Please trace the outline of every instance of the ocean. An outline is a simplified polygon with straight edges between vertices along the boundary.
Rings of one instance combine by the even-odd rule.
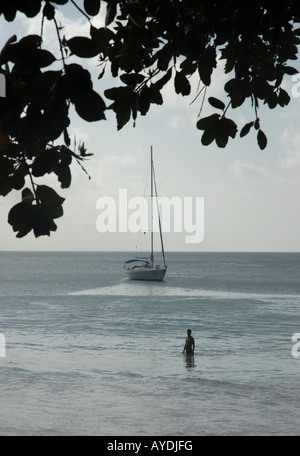
[[[300,435],[300,363],[297,334],[300,340],[300,253],[171,253],[167,255],[168,271],[164,283],[128,281],[124,276],[122,263],[130,257],[122,252],[0,252],[0,436],[17,436],[189,436]],[[195,345],[194,358],[187,358],[182,352],[188,327],[192,329]]]

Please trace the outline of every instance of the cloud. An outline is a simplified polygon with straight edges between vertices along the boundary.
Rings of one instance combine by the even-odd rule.
[[[172,129],[176,129],[180,128],[184,126],[185,122],[184,118],[181,116],[175,115],[173,115],[168,117],[167,123]]]
[[[294,169],[295,167],[299,168],[300,166],[300,151],[298,151],[286,159],[283,163],[283,167],[287,169]]]
[[[299,169],[300,165],[300,133],[299,129],[298,132],[291,128],[289,125],[283,132],[280,139],[283,146],[285,152],[285,156],[280,160],[280,166],[285,170],[291,170],[296,168]]]
[[[35,34],[40,35],[42,28],[42,10],[38,15],[32,18],[27,18],[23,13],[17,13],[15,20],[10,23],[4,20],[2,16],[0,19],[0,38],[3,43],[12,35],[16,33],[18,41],[25,35]],[[75,36],[90,36],[90,23],[74,6],[74,10],[69,7],[68,13],[61,11],[61,6],[56,12],[55,16],[59,27],[61,27],[60,34],[63,39],[64,36],[67,40]],[[43,22],[43,32],[42,36],[43,42],[43,47],[49,50],[60,62],[61,56],[57,34],[54,22],[45,18]],[[83,60],[71,55],[71,58],[67,59],[67,63],[76,62],[83,64],[90,67],[95,68],[98,62],[98,57]],[[103,8],[95,18],[91,18],[92,25],[98,28],[104,26],[105,20],[105,12]]]
[[[297,151],[290,155],[281,162],[282,168],[287,170],[291,170],[297,168],[299,169],[300,165],[300,150]]]
[[[239,160],[237,160],[230,166],[230,170],[235,177],[240,180],[248,179],[255,180],[257,179],[269,177],[269,173],[266,169],[261,166],[258,166],[252,163],[244,163]]]
[[[69,12],[68,17],[60,8],[56,10],[55,18],[59,26],[62,26],[62,33],[68,39],[74,36],[89,36],[90,24],[85,16],[77,10],[74,5],[74,10]],[[28,18],[23,15],[18,14],[18,19],[23,25],[24,30],[28,33],[40,33],[42,20],[42,11],[35,18]],[[51,43],[54,33],[56,38],[56,32],[54,22],[45,18],[43,28],[43,37],[47,44],[47,46]],[[105,20],[104,10],[101,10],[99,14],[95,18],[91,18],[92,25],[98,28],[104,26]]]

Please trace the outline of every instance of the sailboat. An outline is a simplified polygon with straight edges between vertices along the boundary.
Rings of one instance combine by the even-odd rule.
[[[167,268],[164,249],[160,216],[157,205],[158,222],[160,237],[161,250],[162,254],[163,264],[155,264],[154,258],[153,225],[153,213],[154,207],[153,200],[154,194],[157,202],[157,192],[154,169],[153,158],[153,150],[151,145],[151,184],[151,227],[150,231],[151,241],[151,247],[149,256],[145,257],[138,257],[125,261],[124,267],[126,276],[131,280],[159,281],[163,281],[166,273]]]

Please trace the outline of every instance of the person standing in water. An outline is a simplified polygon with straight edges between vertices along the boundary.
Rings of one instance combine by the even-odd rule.
[[[187,330],[187,335],[184,348],[182,353],[186,352],[187,355],[192,355],[194,354],[195,344],[194,338],[191,335],[192,330],[190,329]]]

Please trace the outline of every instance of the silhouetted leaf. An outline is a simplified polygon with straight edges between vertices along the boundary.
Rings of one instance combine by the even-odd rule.
[[[138,110],[140,111],[141,115],[146,115],[150,107],[151,101],[151,92],[148,86],[144,85],[140,92],[140,95],[138,101]]]
[[[99,74],[98,77],[98,79],[100,79],[104,76],[106,68],[104,66],[102,70]]]
[[[54,18],[55,14],[55,10],[54,6],[49,3],[46,3],[44,7],[43,12],[44,16],[49,20],[52,20]]]
[[[104,92],[106,97],[115,100],[109,107],[109,109],[113,109],[116,114],[117,122],[117,127],[119,131],[130,119],[133,106],[133,98],[134,93],[132,87],[128,86],[124,87],[118,87],[110,89]]]
[[[130,120],[131,114],[131,110],[130,106],[126,105],[125,107],[124,105],[124,109],[120,109],[116,111],[117,124],[117,128],[118,130],[122,129],[125,124]]]
[[[260,129],[260,120],[258,117],[254,122],[254,127],[256,130]]]
[[[284,66],[283,68],[285,73],[289,75],[291,75],[298,74],[298,70],[292,67],[288,66]]]
[[[23,201],[13,206],[9,212],[8,217],[8,222],[12,227],[14,232],[18,232],[16,236],[20,238],[25,236],[32,230],[34,222],[34,208],[30,202]]]
[[[117,11],[117,1],[115,0],[107,0],[107,8],[105,20],[105,25],[108,26],[114,19],[116,15]]]
[[[0,54],[0,65],[4,64],[2,63],[7,63],[9,59],[10,47],[12,46],[9,46],[17,40],[17,36],[16,35],[12,35],[6,42]]]
[[[218,135],[220,136],[216,136],[216,144],[221,148],[225,148],[228,142],[229,138],[228,136],[222,136]]]
[[[66,163],[62,162],[61,162],[55,167],[54,171],[57,175],[58,176],[58,180],[61,184],[61,188],[69,188],[71,184],[71,180],[72,178],[70,170],[70,168]]]
[[[29,188],[25,188],[22,192],[22,202],[30,203],[34,200],[34,196],[32,192]]]
[[[84,0],[84,8],[88,15],[95,16],[99,13],[100,7],[100,0]]]
[[[2,12],[6,20],[10,22],[14,20],[16,15],[17,9],[15,2],[2,2],[1,8],[1,12]]]
[[[73,101],[75,106],[76,111],[81,118],[89,122],[105,119],[105,115],[104,113],[106,106],[103,100],[99,94],[92,90],[88,92],[78,92],[76,96],[73,97]]]
[[[64,141],[66,145],[67,146],[69,147],[71,143],[71,142],[68,132],[68,131],[66,127],[63,132],[64,137]]]
[[[218,121],[220,117],[218,113],[217,115],[216,113],[206,117],[205,117],[199,120],[196,125],[199,130],[205,130],[210,127]]]
[[[129,73],[125,73],[121,75],[120,76],[121,81],[128,85],[132,85],[134,86],[143,82],[145,77],[141,74],[136,73],[132,73],[128,74]]]
[[[39,48],[41,44],[41,37],[37,35],[28,35],[20,40],[18,43],[12,44],[9,48],[8,52],[8,56],[11,61],[17,65],[21,65],[24,67],[42,68],[51,65],[56,59],[52,53],[47,50],[41,49]]]
[[[242,137],[246,136],[249,132],[251,128],[254,124],[254,122],[250,122],[246,124],[245,124],[243,128],[242,128],[240,133],[240,137]]]
[[[60,70],[58,71],[47,70],[40,74],[36,81],[35,87],[39,94],[46,95],[44,94],[49,94],[54,91],[53,90],[57,82],[61,77],[63,73]]]
[[[207,46],[201,55],[201,58],[199,59],[198,66],[198,71],[201,79],[206,86],[209,86],[211,82],[211,76],[213,72],[213,69],[216,68],[216,51],[214,46]]]
[[[187,57],[180,65],[181,71],[186,75],[191,75],[196,71],[197,67],[197,62],[193,61],[193,59]]]
[[[218,109],[224,110],[225,108],[225,104],[220,100],[214,97],[210,97],[209,96],[208,101],[211,105],[212,106]]]
[[[166,43],[161,49],[156,52],[155,56],[154,56],[157,61],[157,65],[160,70],[165,71],[168,69],[169,63],[173,55],[173,49],[171,43]]]
[[[264,132],[260,129],[259,129],[257,134],[257,138],[258,144],[261,150],[265,149],[265,148],[267,144],[267,138]]]
[[[35,64],[40,68],[46,67],[52,64],[56,59],[50,51],[39,49],[33,54],[33,59]]]
[[[211,127],[206,129],[203,134],[201,140],[201,141],[204,146],[208,146],[209,145],[215,140],[216,136],[216,130],[215,126],[213,126]]]
[[[89,58],[94,57],[99,54],[99,52],[98,48],[92,39],[85,37],[81,37],[77,36],[67,41],[68,46],[73,54],[77,55],[79,57],[85,58]]]
[[[69,126],[70,121],[68,115],[69,110],[67,102],[64,97],[57,96],[52,96],[51,102],[45,107],[44,114],[42,119],[41,132],[47,141],[52,141],[60,136],[63,132],[65,128]]]
[[[0,194],[1,196],[5,196],[9,193],[10,193],[13,188],[9,176],[5,170],[6,169],[2,169],[2,172],[0,169]]]
[[[41,205],[36,205],[33,209],[33,230],[35,237],[43,236],[46,235],[50,236],[50,231],[55,231],[57,227],[56,226],[52,219],[49,215],[47,209],[46,209]]]
[[[161,93],[154,84],[151,84],[149,88],[149,93],[148,91],[150,98],[150,102],[155,104],[162,105],[163,103],[163,99]]]
[[[230,137],[234,138],[236,136],[237,128],[236,124],[230,119],[223,117],[218,121],[216,135],[216,142],[218,146],[219,147],[223,148],[227,145],[229,138]]]
[[[159,90],[161,90],[165,85],[171,78],[172,74],[172,68],[170,68],[165,74],[165,75],[154,83],[155,88]]]
[[[91,25],[90,30],[90,34],[93,41],[98,50],[98,53],[102,53],[106,57],[109,51],[110,41],[113,40],[115,35],[113,31],[106,27],[102,27],[98,29]]]
[[[288,94],[284,89],[280,89],[279,95],[278,97],[278,101],[279,105],[283,107],[289,104],[290,100],[290,96]]]
[[[22,189],[25,183],[25,180],[23,174],[17,171],[10,177],[10,183],[13,189],[18,190]]]
[[[36,157],[35,158],[32,164],[32,172],[33,176],[37,177],[41,177],[47,173],[51,173],[55,167],[56,166],[58,165],[59,161],[59,153],[57,149],[58,148],[52,147],[45,150]]]
[[[113,87],[115,88],[106,89],[104,92],[105,97],[111,100],[116,100],[116,99],[124,94],[130,93],[129,91],[128,93],[128,88],[124,87]]]
[[[129,19],[138,27],[143,27],[147,16],[147,12],[144,6],[143,5],[136,2],[132,2],[131,4],[128,4]]]
[[[224,88],[228,93],[231,99],[231,104],[232,108],[234,108],[238,107],[244,103],[246,96],[245,92],[245,88],[242,82],[235,78],[233,78],[225,84]]]
[[[73,102],[73,97],[76,97],[78,91],[84,91],[88,92],[92,90],[93,86],[90,73],[79,65],[77,64],[69,64],[71,65],[66,65],[65,70],[65,76],[61,79],[63,79],[62,91],[67,93],[67,95]]]
[[[190,94],[191,88],[190,84],[186,76],[181,72],[176,71],[174,82],[175,88],[175,90],[177,94],[188,95]]]
[[[43,206],[51,208],[57,207],[62,205],[65,200],[65,199],[59,196],[55,190],[48,186],[44,185],[38,185],[36,189],[36,196],[38,200]]]
[[[41,7],[41,0],[30,0],[19,2],[18,9],[22,12],[28,17],[32,17],[36,16],[39,12]]]

